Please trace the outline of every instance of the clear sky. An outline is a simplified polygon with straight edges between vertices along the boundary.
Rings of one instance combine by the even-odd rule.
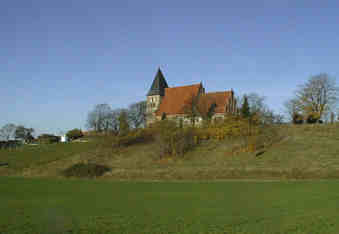
[[[251,92],[256,92],[267,97],[267,104],[278,113],[282,110],[282,103],[292,95],[297,85],[303,83],[312,75],[325,72],[334,77],[339,76],[339,2],[314,0],[220,1],[178,0],[164,1],[126,1],[60,0],[56,1],[42,0],[24,1],[20,0],[2,1],[0,8],[0,126],[9,122],[35,128],[40,132],[56,133],[74,128],[85,128],[87,114],[96,104],[109,103],[113,108],[126,107],[131,103],[143,100],[153,80],[158,66],[160,66],[170,86],[186,85],[202,81],[207,91],[219,91],[233,89],[238,95]]]

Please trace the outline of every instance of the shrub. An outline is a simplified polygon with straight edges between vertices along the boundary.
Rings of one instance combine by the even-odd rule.
[[[166,120],[159,121],[154,123],[149,128],[132,130],[124,135],[117,135],[105,136],[102,142],[104,142],[106,147],[111,147],[115,149],[141,143],[146,143],[151,141],[155,141],[155,151],[159,156],[161,158],[168,156],[181,157],[187,152],[193,149],[197,145],[204,141],[212,139],[220,141],[223,140],[237,138],[243,142],[240,148],[241,151],[248,151],[252,152],[265,148],[282,139],[282,135],[277,126],[270,124],[263,124],[260,120],[260,116],[255,114],[248,118],[234,115],[228,116],[223,120],[212,122],[197,128],[185,126],[181,126],[176,121]]]
[[[259,127],[260,129],[258,134],[254,135],[248,136],[244,143],[244,147],[245,151],[250,152],[254,152],[256,151],[265,149],[282,140],[285,136],[285,131],[278,127],[273,125],[265,125]]]
[[[263,124],[260,115],[253,114],[250,118],[245,118],[241,116],[231,115],[227,116],[224,120],[216,122],[211,123],[203,128],[195,130],[195,133],[199,141],[208,139],[212,139],[220,141],[227,139],[232,139],[236,138],[240,140],[242,144],[234,151],[247,152],[253,152],[270,146],[274,143],[280,141],[282,138],[284,133],[280,130],[278,125],[267,124]]]
[[[317,113],[312,112],[311,114],[310,112],[307,116],[306,121],[308,124],[313,124],[318,122],[320,118],[320,115]]]
[[[195,131],[195,138],[197,142],[202,142],[200,141],[208,140],[210,139],[212,134],[209,132],[207,127],[203,127],[205,128],[196,128]]]
[[[43,134],[37,137],[39,138],[37,139],[40,144],[47,144],[56,143],[60,142],[61,138],[59,136],[55,136],[50,134]]]
[[[134,144],[141,143],[145,143],[150,141],[153,140],[153,134],[151,130],[149,129],[138,129],[136,130],[128,132],[126,135],[119,135],[113,138],[113,143],[112,141],[113,147],[126,147]]]
[[[190,127],[184,127],[182,128],[178,126],[176,122],[168,120],[164,120],[157,123],[152,126],[154,136],[156,143],[157,148],[157,152],[161,158],[168,156],[183,156],[185,153],[194,148],[195,145],[198,144],[197,135],[194,128]]]
[[[242,137],[242,136],[257,135],[259,132],[259,125],[258,116],[254,115],[250,118],[244,118],[240,116],[231,116],[231,115],[226,117],[223,121],[218,121],[210,124],[205,127],[203,131],[198,134],[203,136],[205,138],[210,138],[218,140],[223,140],[227,138]]]
[[[294,113],[292,117],[292,120],[294,124],[303,124],[304,120],[303,121],[303,116],[301,115],[302,114]]]
[[[107,172],[111,170],[109,167],[92,163],[77,163],[68,168],[63,171],[63,175],[67,177],[71,177],[90,178],[98,177],[102,176],[105,172]]]
[[[83,137],[83,134],[81,130],[79,129],[74,129],[69,131],[68,131],[66,135],[69,140],[73,140]]]

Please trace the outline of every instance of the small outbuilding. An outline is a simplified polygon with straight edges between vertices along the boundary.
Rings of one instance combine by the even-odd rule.
[[[68,142],[68,139],[66,135],[62,135],[61,138],[61,140],[59,141],[64,142]]]

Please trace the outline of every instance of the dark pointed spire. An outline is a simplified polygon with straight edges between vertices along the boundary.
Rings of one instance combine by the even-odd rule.
[[[147,96],[151,96],[156,95],[164,96],[165,92],[165,88],[168,88],[168,85],[161,71],[160,67],[159,67],[156,75],[153,82],[151,87],[147,95]]]

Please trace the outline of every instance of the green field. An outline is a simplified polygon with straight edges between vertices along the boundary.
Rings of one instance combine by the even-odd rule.
[[[170,182],[120,182],[97,180],[34,179],[7,177],[0,177],[0,233],[175,233],[328,233],[339,233],[339,181],[257,182],[184,182],[180,183]]]

